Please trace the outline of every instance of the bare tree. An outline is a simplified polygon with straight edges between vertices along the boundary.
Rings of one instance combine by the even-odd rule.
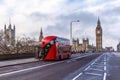
[[[4,34],[2,30],[0,30],[0,54],[10,54],[11,50],[10,49],[10,45],[7,45],[4,38]]]
[[[24,37],[18,38],[17,37],[16,46],[16,53],[33,53],[35,50],[35,45],[34,45],[36,41],[35,40],[30,38],[31,37],[22,36]]]
[[[29,53],[34,53],[35,51],[36,44],[40,45],[35,41],[36,40],[29,37],[24,36],[22,37],[17,37],[15,43],[16,41],[15,46],[11,45],[6,42],[8,40],[5,40],[5,37],[3,32],[1,29],[0,34],[0,54],[14,54],[18,53],[16,54]]]

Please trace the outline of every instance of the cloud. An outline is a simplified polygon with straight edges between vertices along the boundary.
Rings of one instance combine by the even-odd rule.
[[[119,26],[120,18],[120,9],[119,11],[120,5],[119,7],[120,1],[118,0],[93,0],[53,0],[55,1],[47,0],[2,0],[0,2],[0,29],[3,29],[4,24],[7,24],[7,26],[9,22],[9,18],[11,18],[11,23],[16,25],[16,35],[19,36],[25,34],[29,36],[34,37],[37,39],[38,39],[40,30],[42,26],[43,30],[44,36],[51,35],[57,35],[63,37],[69,38],[70,28],[70,22],[76,20],[80,20],[80,22],[74,23],[73,24],[73,37],[77,38],[77,37],[81,39],[84,38],[88,37],[90,39],[91,43],[95,44],[95,30],[97,23],[97,19],[99,15],[101,23],[104,32],[103,33],[104,48],[106,46],[114,46],[114,48],[116,48],[116,44],[120,41],[117,41],[120,39],[119,34],[119,30],[120,30]],[[110,42],[112,44],[107,44]]]
[[[40,21],[47,18],[48,17],[50,16],[37,12],[32,13],[30,15],[31,19],[35,20],[36,21]]]

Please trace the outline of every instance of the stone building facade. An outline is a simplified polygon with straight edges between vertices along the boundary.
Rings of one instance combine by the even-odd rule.
[[[88,39],[83,38],[82,41],[82,43],[79,43],[79,39],[77,37],[76,41],[74,38],[73,40],[72,51],[75,52],[86,52],[95,51],[95,47],[94,46],[89,44],[89,39],[87,38]]]
[[[13,26],[10,23],[7,29],[7,27],[6,24],[4,25],[4,39],[6,44],[9,46],[15,46],[15,25]],[[13,27],[13,28],[12,27]]]
[[[83,38],[83,43],[82,48],[83,46],[83,51],[88,52],[89,50],[89,39],[88,38],[86,39]]]

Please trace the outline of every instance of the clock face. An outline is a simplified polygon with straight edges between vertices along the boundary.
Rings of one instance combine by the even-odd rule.
[[[97,31],[97,34],[100,34],[100,31]]]

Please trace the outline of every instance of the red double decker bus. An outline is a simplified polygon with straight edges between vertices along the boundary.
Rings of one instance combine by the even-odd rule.
[[[70,42],[68,39],[62,38],[55,36],[48,36],[42,39],[41,48],[42,48],[41,51],[40,55],[43,60],[59,60],[63,59],[68,58],[71,56],[70,49],[71,49]]]

